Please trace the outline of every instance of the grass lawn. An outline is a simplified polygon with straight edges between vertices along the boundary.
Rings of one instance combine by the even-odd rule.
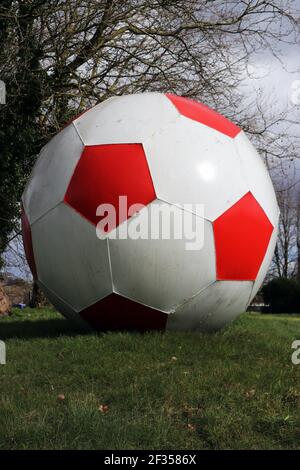
[[[127,333],[83,334],[52,310],[15,310],[13,315],[0,320],[0,339],[7,343],[7,365],[0,365],[0,449],[300,449],[300,367],[291,363],[291,344],[294,339],[300,339],[300,317],[251,314],[245,314],[223,331],[213,335],[204,335],[196,333],[138,334]]]

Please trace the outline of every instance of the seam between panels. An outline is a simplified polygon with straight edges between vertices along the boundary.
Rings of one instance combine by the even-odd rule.
[[[235,136],[231,136],[218,129],[188,116],[186,114],[180,113],[179,112],[180,118],[184,119],[185,120],[191,121],[199,125],[207,128],[212,131],[217,136],[221,134],[226,140],[228,142],[233,141],[242,131],[242,129],[234,122],[229,118],[221,114],[217,111],[214,109],[209,107],[210,109],[226,119],[228,121],[239,129],[239,131]],[[189,99],[194,102],[199,103],[197,100],[188,98]],[[205,107],[206,106],[205,104],[200,102],[201,105],[202,103]],[[177,96],[179,95],[174,95]]]
[[[279,211],[277,215],[276,225],[274,227],[273,225],[273,230],[270,238],[268,247],[266,251],[260,266],[260,268],[257,274],[256,279],[252,280],[253,285],[251,291],[248,301],[248,305],[250,305],[250,300],[255,287],[255,284],[260,273],[260,271],[265,261],[268,254],[268,248],[269,250],[271,240],[274,235],[275,237],[275,246],[276,246],[278,235],[278,226],[280,211]],[[273,249],[273,253],[270,264],[271,264],[273,256],[274,256],[274,251]],[[265,278],[267,276],[265,275],[262,282],[262,284]]]
[[[246,131],[240,130],[243,131],[239,133],[233,138],[234,148],[238,158],[242,175],[249,189],[248,190],[255,199],[259,206],[262,210],[266,216],[274,229],[275,226],[272,219],[258,200],[253,192],[253,185],[249,179],[248,174],[246,170],[245,163],[243,162],[239,146],[236,142],[236,139],[241,135],[248,139],[250,143],[257,155],[259,159],[263,164],[269,176],[270,177],[268,168],[263,158],[260,153],[252,143],[245,132]],[[277,196],[275,192],[275,197],[277,205],[278,212],[276,216],[278,218],[280,210],[278,205]],[[277,224],[278,220],[277,218]]]
[[[218,281],[217,274],[217,258],[216,243],[214,229],[214,222],[209,220],[205,219],[206,220],[210,223],[212,232],[213,246],[214,261],[215,269],[215,281],[213,282],[217,282]],[[212,285],[211,283],[210,285]]]
[[[246,305],[246,310],[247,308],[250,304],[250,300],[252,296],[253,291],[255,286],[255,281],[252,280],[251,283],[252,281],[252,286],[249,297],[248,298]]]
[[[210,222],[212,227],[213,246],[214,255],[215,261],[215,273],[216,283],[218,279],[217,272],[217,258],[216,243],[214,229],[214,222]]]
[[[188,299],[174,306],[169,313],[170,314],[174,314],[178,308],[179,308],[202,292],[204,290],[218,281],[217,276],[217,258],[215,241],[214,230],[214,222],[204,217],[202,217],[197,214],[193,211],[189,211],[185,209],[183,209],[180,205],[173,203],[168,202],[158,197],[157,200],[178,208],[183,211],[185,210],[190,213],[199,218],[209,223],[211,227],[212,233],[213,243],[214,265],[215,263],[215,279],[210,283],[206,286],[202,288],[194,294]]]
[[[39,221],[45,216],[55,209],[61,205],[64,206],[68,207],[71,211],[75,212],[77,215],[83,219],[88,223],[94,227],[96,226],[91,221],[75,208],[71,205],[64,199],[63,199],[58,202],[51,208],[35,219],[30,225],[32,227],[33,227],[35,223]]]
[[[154,201],[156,198],[157,200],[157,196],[155,187],[153,178],[149,164],[147,157],[146,149],[143,142],[140,142],[139,145],[141,145],[145,158],[146,163],[148,172],[150,177],[154,193],[155,197]],[[153,202],[152,200],[151,202]]]
[[[109,239],[108,237],[106,238],[107,246],[108,257],[109,267],[111,283],[112,293],[114,293],[114,285],[112,271],[111,261],[110,248],[109,243]]]
[[[45,212],[41,215],[36,218],[30,225],[32,227],[38,222],[45,216],[55,209],[60,205],[64,203],[64,202],[65,201],[61,200],[52,207]]]
[[[174,116],[174,121],[175,119],[175,118],[179,118],[182,115],[177,107],[173,102],[168,96],[169,95],[171,95],[177,97],[179,96],[171,92],[152,92],[154,93],[163,98],[163,99],[166,103],[166,105],[171,111],[171,109],[175,110],[176,114],[176,116]]]
[[[201,216],[194,211],[193,210],[189,210],[185,208],[182,207],[182,205],[170,202],[158,196],[154,199],[164,203],[175,207],[181,210],[192,214],[199,218],[208,222],[213,223],[210,219]]]
[[[233,139],[233,147],[235,151],[238,158],[241,173],[248,188],[251,193],[250,186],[250,182],[249,182],[247,173],[245,165],[243,162],[240,152],[239,147],[236,141],[237,138],[243,136],[241,137],[245,136],[248,140],[248,137],[244,132],[241,128],[241,132],[238,133]],[[259,158],[261,158],[260,156],[259,154]]]
[[[65,198],[66,190],[63,195],[61,200],[58,201],[55,205],[39,216],[31,223],[29,224],[32,226],[50,212],[56,208],[61,204],[67,204],[70,208],[76,210],[71,206],[65,200]],[[69,184],[73,176],[79,162],[81,158],[82,153],[84,149],[84,145],[83,141],[77,131],[75,127],[72,122],[72,124],[83,146],[80,157],[79,158],[76,164],[68,183],[67,188],[68,189]],[[26,189],[26,186],[21,199],[24,208],[25,210],[25,206],[23,198],[24,193]],[[27,183],[28,184],[29,184],[31,177],[31,175]]]
[[[202,288],[188,299],[183,302],[176,305],[169,314],[170,315],[171,315],[175,314],[177,310],[189,302],[200,294],[208,288],[215,284],[217,284],[219,282],[244,282],[242,281],[228,281],[218,280],[214,280],[206,286]],[[243,281],[246,282],[250,282],[252,283],[252,287],[249,294],[248,299],[245,305],[246,308],[253,292],[255,281],[251,280],[253,281]]]
[[[157,312],[163,313],[167,315],[169,315],[173,312],[171,310],[169,311],[164,310],[160,308],[149,305],[147,303],[141,302],[128,296],[123,294],[117,290],[113,290],[115,291],[113,293],[130,301],[141,305],[145,307],[149,308],[152,310],[159,311]]]
[[[79,310],[78,310],[73,306],[72,306],[67,302],[60,297],[57,293],[50,288],[45,285],[39,278],[38,280],[38,284],[39,284],[47,290],[51,292],[55,297],[72,310],[78,314],[79,314]]]
[[[102,241],[106,241],[107,248],[108,254],[109,268],[110,280],[111,282],[110,291],[93,301],[86,305],[81,309],[78,311],[79,315],[81,311],[84,310],[85,310],[94,305],[98,302],[104,299],[110,295],[114,293],[114,289],[112,275],[111,262],[109,246],[108,241],[109,241],[107,237],[105,240],[100,240],[102,243]]]
[[[203,220],[204,220],[212,224],[213,227],[214,222],[228,210],[241,200],[241,199],[249,193],[253,195],[251,191],[249,190],[248,190],[236,199],[225,211],[220,214],[213,220],[210,219],[204,216],[205,217],[203,217],[198,214],[193,210],[190,210],[182,207],[182,205],[175,203],[170,202],[166,200],[159,196],[156,197],[156,200],[178,208],[179,209],[183,211],[188,212]]]
[[[172,206],[179,208],[180,210],[188,212],[203,220],[209,223],[211,227],[212,231],[213,245],[214,254],[215,264],[215,276],[217,281],[217,258],[215,241],[214,230],[214,221],[212,221],[209,219],[205,217],[202,217],[197,214],[193,211],[190,211],[182,208],[180,205],[173,203],[168,202],[163,199],[159,198],[156,199]]]
[[[97,224],[96,225],[89,219],[85,216],[78,210],[70,204],[67,200],[63,199],[63,201],[61,201],[62,204],[67,207],[72,211],[77,214],[80,218],[84,220],[89,224],[92,225],[96,230]]]
[[[160,309],[144,303],[132,298],[128,296],[123,294],[114,288],[113,283],[112,281],[112,288],[113,290],[109,293],[98,299],[96,302],[98,302],[104,299],[109,296],[109,295],[114,294],[118,296],[122,297],[132,302],[138,303],[139,304],[145,307],[147,307],[153,310],[169,315],[171,312]],[[91,302],[91,303],[84,307],[84,309],[86,309],[95,304],[95,302],[96,301]],[[80,314],[81,309],[80,311],[76,312]]]
[[[209,287],[218,282],[217,280],[214,280],[204,287],[202,288],[194,294],[188,299],[178,304],[173,307],[169,314],[171,315],[176,313],[177,310],[189,302]]]
[[[67,190],[66,190],[63,195],[61,200],[57,202],[54,206],[50,208],[45,212],[41,215],[36,218],[30,225],[32,226],[50,212],[56,208],[61,204],[63,204],[68,205],[71,209],[75,210],[71,205],[70,206],[66,200],[65,202],[65,195]],[[81,158],[82,152],[81,153],[81,154],[76,164],[68,183],[67,188],[68,189],[69,184],[72,178],[76,168]],[[82,151],[83,151],[84,147],[84,143],[83,145],[83,147]],[[24,202],[23,204],[23,205],[25,209]],[[82,141],[81,137],[80,140]]]
[[[230,282],[243,283],[251,283],[252,285],[250,289],[250,293],[247,299],[247,300],[245,305],[246,309],[249,304],[249,301],[251,297],[254,288],[255,282],[255,280],[239,279],[241,280],[235,279],[222,279],[218,280],[218,279],[214,282],[219,283],[219,282],[226,283]]]
[[[77,127],[74,122],[74,121],[71,123],[74,128],[76,132],[76,133],[81,141],[84,148],[85,146],[85,144],[83,139]]]
[[[81,142],[82,146],[81,152],[79,157],[77,161],[69,178],[69,181],[66,188],[65,193],[64,191],[63,202],[65,202],[66,204],[65,198],[70,185],[72,179],[78,166],[83,154],[85,148],[85,144],[77,128],[74,123],[73,121],[71,124],[75,130],[75,132]]]

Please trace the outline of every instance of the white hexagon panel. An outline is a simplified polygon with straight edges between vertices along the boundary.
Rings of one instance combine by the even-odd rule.
[[[116,231],[111,232],[108,238],[113,284],[115,292],[130,298],[135,301],[167,313],[175,311],[176,307],[193,296],[197,292],[210,284],[216,277],[214,239],[212,225],[209,221],[200,218],[193,213],[189,214],[191,223],[186,222],[186,230],[176,239],[171,230],[170,239],[167,238],[169,226],[173,227],[176,223],[180,230],[184,215],[183,209],[163,202],[159,200],[155,200],[137,214],[121,224]],[[203,233],[205,243],[201,249],[189,250],[186,245],[193,239],[193,226]],[[161,215],[161,236],[151,238],[151,234],[159,224],[155,214]],[[134,236],[135,230],[131,230],[132,225],[139,226],[139,231],[146,234],[144,238],[130,237],[130,230]],[[125,231],[127,236],[123,239],[119,236],[121,231]],[[163,239],[163,232],[166,236]]]
[[[174,313],[168,318],[168,329],[173,330],[183,329],[188,330],[199,330],[211,332],[217,331],[231,321],[246,309],[253,286],[253,282],[249,281],[215,281],[209,286],[178,307]]]
[[[211,331],[221,328],[245,309],[263,281],[274,250],[279,212],[273,187],[267,171],[252,145],[237,126],[203,104],[171,94],[145,93],[112,98],[89,110],[77,118],[43,148],[23,194],[22,226],[25,252],[33,274],[49,299],[62,314],[99,330],[161,330],[170,329]]]

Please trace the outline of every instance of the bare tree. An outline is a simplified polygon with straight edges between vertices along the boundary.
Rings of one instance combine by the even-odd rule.
[[[24,279],[31,280],[32,276],[29,268],[27,263],[23,247],[22,239],[21,235],[19,231],[13,233],[9,242],[7,249],[4,254],[4,271],[16,273],[18,277],[20,277]]]
[[[299,283],[300,283],[300,198],[298,195],[298,199],[296,209],[296,239],[297,259],[297,271],[296,276]]]
[[[42,85],[39,121],[46,131],[60,128],[65,115],[66,104],[71,104],[76,112],[89,105],[117,94],[147,91],[170,91],[200,99],[244,125],[247,131],[262,134],[272,125],[258,103],[252,103],[251,112],[247,114],[245,107],[250,110],[238,86],[245,75],[249,61],[256,53],[271,50],[274,55],[279,57],[278,45],[283,42],[296,42],[298,37],[296,1],[233,0],[229,2],[202,0],[153,0],[149,2],[142,0],[51,0],[46,3],[39,0],[26,1],[5,1],[1,7],[0,18],[6,18],[6,41],[10,45],[4,53],[0,74],[18,80],[20,86],[28,80],[27,71],[31,71],[30,58],[38,57],[35,73]],[[19,66],[23,67],[23,76],[17,76]],[[257,129],[258,115],[261,119]]]
[[[1,126],[12,129],[5,149],[6,161],[0,164],[2,179],[0,194],[0,210],[4,208],[4,201],[11,197],[5,216],[16,220],[19,209],[17,203],[24,180],[33,164],[38,148],[63,126],[64,122],[87,107],[114,95],[147,91],[172,92],[198,99],[212,106],[243,127],[248,132],[270,165],[288,154],[297,156],[297,151],[289,133],[283,126],[277,131],[278,123],[288,122],[288,113],[274,108],[260,96],[251,100],[247,99],[241,86],[247,75],[247,67],[256,54],[268,51],[281,61],[280,44],[295,44],[299,39],[299,5],[296,0],[229,0],[201,0],[50,0],[46,2],[39,0],[2,0],[0,7],[0,76],[7,84],[7,105],[0,109]],[[8,241],[7,233],[12,230],[12,224],[8,224],[0,235],[0,251],[4,249]],[[16,189],[13,175],[21,182]],[[17,157],[21,165],[15,164]]]
[[[280,209],[279,229],[277,243],[272,266],[270,271],[270,275],[283,278],[295,277],[299,276],[299,272],[300,266],[299,261],[300,257],[299,242],[299,211],[299,200],[292,188],[291,188],[278,192],[277,197]]]

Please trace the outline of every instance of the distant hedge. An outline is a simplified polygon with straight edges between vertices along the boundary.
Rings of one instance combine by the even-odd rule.
[[[263,287],[262,291],[265,304],[269,304],[268,311],[271,313],[300,313],[300,283],[293,279],[287,279],[280,278],[272,280],[267,284]]]

